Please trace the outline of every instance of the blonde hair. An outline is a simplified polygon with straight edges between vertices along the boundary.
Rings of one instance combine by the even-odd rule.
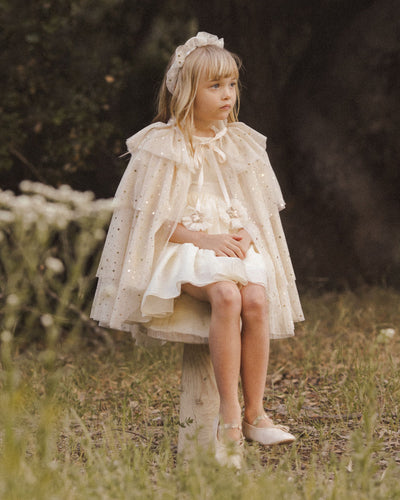
[[[208,45],[197,48],[187,56],[183,65],[178,74],[175,90],[173,96],[168,90],[166,84],[166,74],[165,75],[158,96],[158,113],[152,122],[161,121],[166,123],[170,118],[174,118],[179,128],[191,138],[194,127],[194,117],[193,106],[201,76],[205,73],[210,80],[215,80],[232,77],[238,80],[236,102],[228,117],[228,122],[233,122],[238,121],[238,115],[240,103],[239,82],[239,73],[241,65],[241,61],[239,57],[225,49],[212,45]],[[174,54],[171,58],[167,67],[166,73],[171,65],[174,59]]]

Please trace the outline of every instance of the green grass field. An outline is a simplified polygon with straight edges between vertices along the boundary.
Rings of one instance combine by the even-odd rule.
[[[0,415],[0,498],[4,500],[63,499],[131,499],[139,498],[186,499],[400,499],[400,432],[399,428],[400,382],[400,293],[382,288],[365,288],[354,292],[332,293],[302,297],[307,321],[299,325],[296,338],[273,342],[265,399],[265,408],[272,418],[289,426],[298,439],[294,445],[264,448],[256,444],[246,443],[246,467],[240,472],[218,466],[210,452],[200,450],[192,461],[186,463],[176,452],[177,444],[182,346],[170,344],[150,350],[135,346],[127,334],[117,333],[101,338],[89,329],[62,341],[49,338],[46,344],[32,344],[27,348],[18,350],[8,332],[2,333]]]
[[[399,423],[400,385],[400,293],[389,289],[366,287],[353,292],[306,294],[302,298],[307,321],[298,326],[296,338],[273,342],[264,405],[273,420],[287,424],[298,438],[294,445],[264,448],[256,444],[246,443],[246,466],[239,472],[218,466],[209,450],[198,450],[189,463],[177,454],[182,346],[169,344],[150,350],[135,346],[127,334],[102,330],[87,318],[93,296],[94,276],[112,209],[111,200],[95,200],[93,193],[80,193],[64,185],[57,189],[27,180],[21,183],[22,196],[0,190],[0,500],[129,499],[355,499],[400,499],[400,440]]]

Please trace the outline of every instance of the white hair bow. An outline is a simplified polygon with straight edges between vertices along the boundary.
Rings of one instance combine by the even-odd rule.
[[[175,56],[172,64],[167,73],[166,80],[166,85],[171,94],[173,94],[175,90],[178,75],[179,71],[182,67],[187,56],[197,48],[202,46],[213,45],[223,48],[224,46],[224,39],[222,38],[218,39],[217,35],[213,35],[206,32],[199,32],[196,36],[191,38],[183,45],[177,47],[175,51]]]

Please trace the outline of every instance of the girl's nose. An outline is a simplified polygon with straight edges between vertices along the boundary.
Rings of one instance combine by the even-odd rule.
[[[224,86],[223,98],[225,99],[230,98],[232,93],[231,91],[231,87],[226,86],[225,88]]]

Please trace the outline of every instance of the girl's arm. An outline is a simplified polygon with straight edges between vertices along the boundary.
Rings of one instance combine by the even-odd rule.
[[[202,249],[206,249],[213,250],[217,256],[237,257],[241,259],[244,259],[252,240],[248,232],[244,229],[240,229],[237,233],[231,234],[208,234],[201,231],[193,231],[188,229],[180,223],[178,223],[169,240],[174,243],[191,243]]]

